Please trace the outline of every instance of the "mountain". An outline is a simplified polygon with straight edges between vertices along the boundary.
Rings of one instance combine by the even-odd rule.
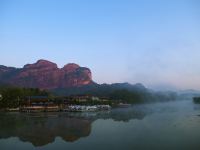
[[[177,92],[179,96],[180,101],[181,100],[188,99],[192,99],[194,97],[199,97],[200,95],[200,91],[198,90],[190,89],[186,89],[188,90],[182,90]]]
[[[21,87],[32,88],[36,88],[48,90],[50,92],[55,95],[65,96],[74,95],[86,95],[84,94],[90,95],[109,98],[109,99],[122,100],[129,103],[153,101],[161,101],[159,100],[166,101],[171,100],[176,98],[176,93],[172,92],[168,93],[162,92],[154,92],[148,89],[140,83],[134,84],[125,83],[103,84],[99,84],[95,83],[92,79],[92,74],[89,68],[81,67],[79,65],[72,63],[67,64],[62,68],[58,68],[56,64],[52,62],[45,60],[39,60],[35,63],[31,64],[27,64],[22,68],[16,68],[12,67],[0,66],[0,85],[5,85]]]
[[[149,89],[148,89],[143,85],[140,83],[135,84],[123,83],[116,83],[112,84],[91,84],[77,87],[59,88],[53,89],[50,91],[57,95],[82,95],[86,94],[98,96],[107,96],[111,94],[113,92],[119,90],[127,90],[131,92],[137,92],[141,93],[145,92],[149,92]]]
[[[5,66],[0,65],[0,83],[9,85],[14,86],[26,87],[30,88],[51,89],[62,88],[79,87],[85,85],[90,85],[95,83],[92,80],[92,76],[91,72],[89,68],[81,67],[79,65],[72,63],[70,63],[66,65],[62,68],[58,68],[56,64],[52,62],[45,60],[42,59],[33,64],[27,64],[22,68],[7,67]]]

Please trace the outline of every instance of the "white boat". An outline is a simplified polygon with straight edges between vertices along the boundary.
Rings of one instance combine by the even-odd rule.
[[[66,111],[74,111],[79,112],[92,111],[97,111],[98,110],[97,106],[89,106],[75,105],[70,105],[72,106],[68,106],[65,110]]]

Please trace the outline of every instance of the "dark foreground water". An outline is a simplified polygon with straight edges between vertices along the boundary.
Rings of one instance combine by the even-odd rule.
[[[172,102],[151,104],[137,105],[130,108],[118,109],[114,109],[109,112],[87,113],[59,113],[37,114],[4,113],[0,113],[0,150],[25,150],[40,149],[49,150],[53,149],[62,150],[109,150],[113,149],[118,150],[166,150],[200,150],[200,105],[194,103],[190,100],[178,101]]]

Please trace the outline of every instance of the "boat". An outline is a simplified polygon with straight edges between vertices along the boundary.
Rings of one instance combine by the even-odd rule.
[[[109,105],[97,105],[98,110],[110,110],[111,108],[111,106]]]
[[[122,108],[126,108],[131,106],[131,104],[125,103],[120,103],[116,106]]]
[[[83,112],[96,111],[98,110],[97,106],[88,106],[82,105],[84,106],[80,105],[72,105],[68,106],[65,110],[64,108],[64,111],[79,112]]]
[[[28,106],[20,108],[20,111],[23,112],[32,112],[30,113],[35,112],[44,112],[45,111],[45,107],[43,106]]]
[[[56,112],[60,111],[60,110],[59,106],[28,106],[20,108],[20,111],[23,112]]]

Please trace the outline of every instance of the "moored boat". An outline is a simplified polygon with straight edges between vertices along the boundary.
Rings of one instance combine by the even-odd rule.
[[[131,106],[131,104],[125,103],[120,103],[116,106],[122,108],[126,108]]]

